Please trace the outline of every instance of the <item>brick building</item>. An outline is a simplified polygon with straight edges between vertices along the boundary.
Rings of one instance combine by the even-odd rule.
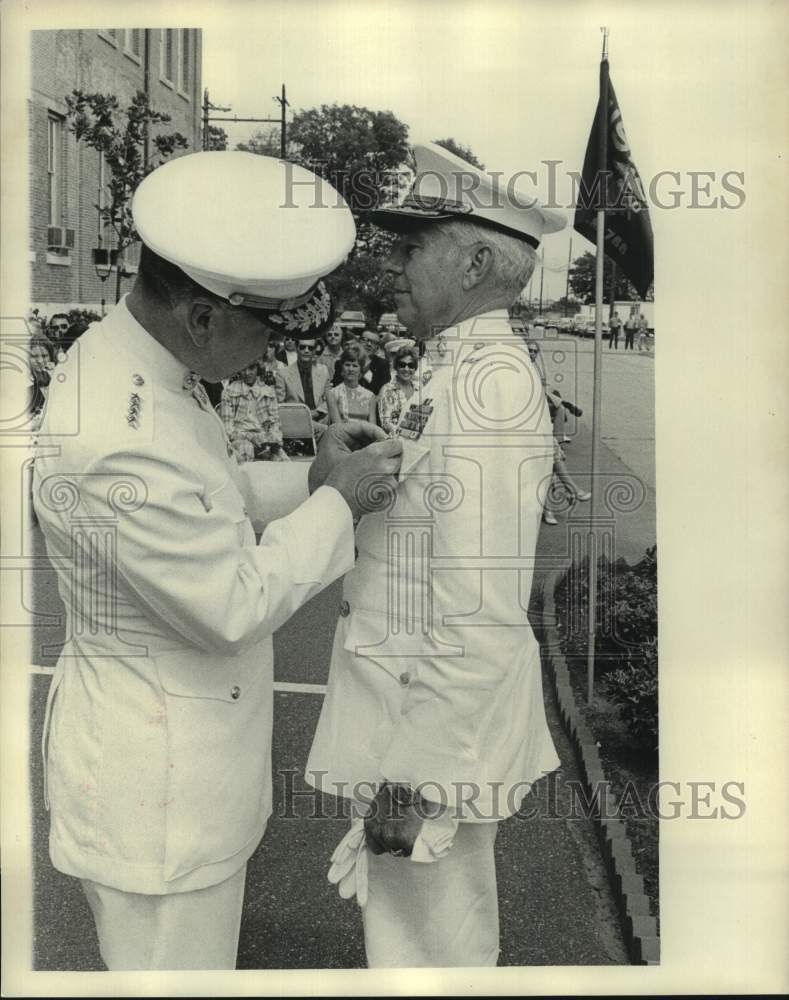
[[[156,128],[159,132],[179,131],[189,139],[189,151],[200,148],[202,32],[198,29],[41,30],[32,33],[30,119],[30,224],[31,304],[47,316],[77,306],[101,311],[101,302],[115,303],[116,269],[102,283],[94,266],[93,249],[114,247],[114,232],[102,226],[95,205],[105,203],[107,178],[102,158],[96,150],[77,142],[67,126],[65,97],[75,89],[116,95],[123,109],[138,90],[148,92],[153,109],[170,114],[173,120]],[[125,270],[134,274],[139,245],[128,248]],[[121,278],[121,294],[130,289],[133,278]]]

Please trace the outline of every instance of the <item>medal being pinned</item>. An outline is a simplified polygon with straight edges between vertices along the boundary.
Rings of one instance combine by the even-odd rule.
[[[422,435],[429,418],[433,411],[432,399],[428,398],[419,403],[412,403],[400,423],[396,431],[396,435],[412,440],[418,440]]]

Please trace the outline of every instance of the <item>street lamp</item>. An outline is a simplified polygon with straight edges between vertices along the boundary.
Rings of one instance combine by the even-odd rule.
[[[103,287],[113,268],[117,266],[118,256],[118,250],[101,247],[92,248],[92,255],[94,267],[97,276],[102,283],[101,309],[103,317],[105,313],[105,300],[103,292]]]

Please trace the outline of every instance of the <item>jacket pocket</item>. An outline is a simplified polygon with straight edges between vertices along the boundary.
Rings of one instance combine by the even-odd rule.
[[[354,655],[358,665],[363,666],[369,664],[371,669],[380,668],[405,687],[415,678],[418,652],[414,649],[410,654],[398,636],[389,633],[389,616],[375,614],[363,611],[355,611],[344,621],[342,641],[344,649]]]
[[[156,666],[165,698],[168,775],[166,809],[165,879],[172,880],[197,868],[231,858],[262,836],[271,801],[271,767],[272,659],[269,639],[235,657],[223,657],[188,649],[157,655]]]

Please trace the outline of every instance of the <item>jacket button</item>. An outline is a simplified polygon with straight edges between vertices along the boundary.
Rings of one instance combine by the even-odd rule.
[[[407,686],[410,682],[410,672],[402,672],[399,678],[400,682],[403,686]]]
[[[232,700],[239,700],[241,693],[241,689],[238,685],[232,687],[230,692]]]
[[[340,615],[343,617],[347,617],[350,613],[350,605],[347,600],[343,600],[340,605]]]

